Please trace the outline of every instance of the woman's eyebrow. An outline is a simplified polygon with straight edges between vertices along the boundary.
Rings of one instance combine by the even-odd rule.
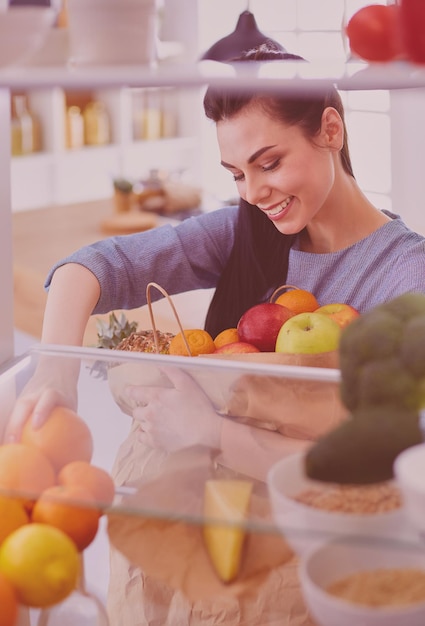
[[[266,146],[262,148],[257,151],[250,157],[249,156],[248,163],[250,164],[252,163],[264,153],[268,150],[275,147],[276,145],[275,143],[274,145]]]
[[[268,150],[275,147],[278,144],[273,144],[275,145],[266,146],[260,149],[250,156],[248,160],[248,164],[251,164],[264,153]],[[226,168],[229,169],[236,169],[234,166],[223,161],[221,161],[221,165]]]

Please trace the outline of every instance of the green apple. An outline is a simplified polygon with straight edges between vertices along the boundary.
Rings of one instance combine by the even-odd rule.
[[[325,352],[330,352],[338,349],[341,332],[341,326],[335,321],[328,316],[317,312],[305,312],[296,315],[286,321],[282,326],[277,337],[275,349],[276,352],[293,354],[315,354]]]
[[[343,303],[331,303],[322,306],[315,310],[316,313],[322,313],[329,316],[333,319],[343,328],[349,324],[360,315],[359,311],[350,305]]]

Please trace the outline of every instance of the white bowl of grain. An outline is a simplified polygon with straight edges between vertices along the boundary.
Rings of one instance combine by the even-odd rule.
[[[394,472],[397,484],[402,492],[406,514],[411,523],[421,534],[425,535],[425,443],[413,446],[408,448],[398,455],[394,463]]]
[[[300,582],[305,602],[317,626],[423,626],[425,622],[425,546],[385,540],[371,542],[365,538],[340,538],[322,545],[301,559],[299,569]]]
[[[312,480],[306,476],[304,466],[305,453],[301,452],[285,457],[272,466],[268,474],[267,481],[273,516],[276,524],[294,551],[300,555],[335,537],[342,536],[360,536],[401,538],[411,536],[412,532],[407,521],[399,489],[393,481],[360,486],[333,484]]]

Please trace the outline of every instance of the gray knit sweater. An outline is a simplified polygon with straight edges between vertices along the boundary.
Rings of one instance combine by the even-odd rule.
[[[97,277],[101,286],[101,296],[93,313],[98,314],[118,309],[131,309],[146,304],[145,288],[148,282],[156,281],[170,294],[215,287],[232,248],[238,207],[229,207],[190,218],[175,226],[167,225],[145,232],[132,235],[113,237],[83,248],[57,263],[50,271],[45,285],[48,289],[55,268],[68,262],[78,263],[90,269]],[[425,238],[409,229],[397,215],[389,214],[393,219],[364,239],[338,252],[323,254],[306,253],[293,248],[290,253],[287,283],[313,292],[320,304],[347,302],[362,312],[407,291],[425,292]],[[162,297],[154,290],[153,299]]]

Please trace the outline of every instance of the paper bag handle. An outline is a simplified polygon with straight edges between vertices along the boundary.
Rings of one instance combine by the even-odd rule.
[[[151,296],[151,288],[154,287],[165,297],[166,297],[170,305],[178,325],[186,348],[189,356],[192,356],[191,350],[178,314],[174,304],[170,296],[165,289],[155,282],[151,282],[147,284],[146,291],[146,297],[153,333],[156,353],[160,354],[160,349],[157,330],[153,312]]]
[[[270,297],[269,301],[270,303],[274,303],[277,298],[281,293],[281,292],[289,290],[295,290],[299,289],[299,287],[292,285],[287,284],[279,286],[275,291],[274,291]]]

